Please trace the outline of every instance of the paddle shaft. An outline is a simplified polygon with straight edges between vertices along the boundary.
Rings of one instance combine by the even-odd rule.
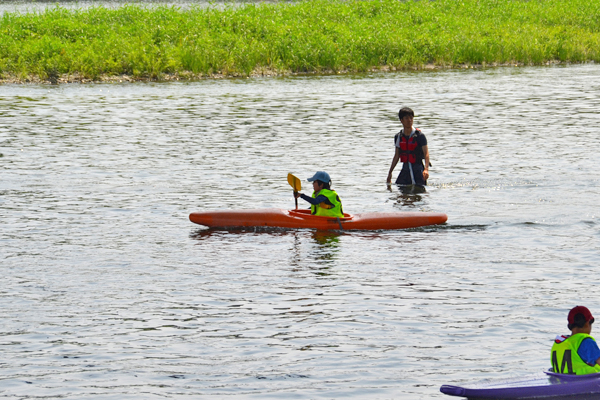
[[[301,184],[299,179],[290,173],[289,173],[287,178],[290,185],[294,190],[293,194],[294,192],[296,211],[298,208],[298,202],[297,195],[298,193],[301,189]]]

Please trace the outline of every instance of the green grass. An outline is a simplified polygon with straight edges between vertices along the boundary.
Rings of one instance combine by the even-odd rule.
[[[587,0],[423,0],[416,1],[378,0],[353,1],[310,0],[290,3],[231,4],[224,7],[182,9],[175,7],[127,5],[114,9],[99,7],[71,10],[57,6],[38,13],[4,13],[0,19],[0,77],[53,79],[64,74],[75,74],[87,79],[97,79],[102,76],[128,75],[135,78],[159,79],[167,73],[198,77],[218,74],[247,76],[257,71],[283,73],[361,71],[383,68],[400,69],[421,68],[427,65],[446,67],[519,63],[533,65],[549,62],[583,62],[600,60],[600,2]]]

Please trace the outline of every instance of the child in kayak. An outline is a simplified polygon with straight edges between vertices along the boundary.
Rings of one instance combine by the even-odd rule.
[[[556,373],[582,375],[600,372],[600,350],[593,337],[590,336],[594,319],[589,309],[583,306],[576,306],[568,313],[568,327],[572,334],[568,336],[561,335],[557,336],[551,350],[551,356],[552,370]]]
[[[343,217],[343,210],[341,201],[337,193],[331,189],[331,180],[329,174],[323,171],[317,171],[313,177],[306,179],[313,184],[314,191],[311,197],[298,192],[294,193],[296,198],[300,197],[311,204],[311,214],[318,216],[336,217],[341,218]]]

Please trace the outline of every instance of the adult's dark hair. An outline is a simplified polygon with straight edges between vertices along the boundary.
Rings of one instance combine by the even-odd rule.
[[[323,185],[323,189],[331,190],[330,185],[330,183],[328,182],[324,182],[320,180],[316,180],[316,182],[317,182],[321,185]]]
[[[400,109],[398,115],[400,120],[405,116],[410,116],[414,117],[414,112],[411,108],[407,107],[404,107]]]
[[[568,324],[568,329],[571,330],[576,327],[579,328],[583,328],[587,321],[586,322],[586,317],[581,313],[577,313],[574,317],[574,322]],[[593,317],[589,322],[590,322],[591,325],[594,321]]]

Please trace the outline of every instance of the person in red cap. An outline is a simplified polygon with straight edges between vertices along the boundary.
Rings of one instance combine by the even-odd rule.
[[[582,375],[600,372],[600,349],[593,337],[590,336],[594,319],[589,309],[583,306],[576,306],[568,313],[568,327],[572,334],[567,336],[562,335],[557,336],[551,350],[551,358],[552,370],[556,373]]]

